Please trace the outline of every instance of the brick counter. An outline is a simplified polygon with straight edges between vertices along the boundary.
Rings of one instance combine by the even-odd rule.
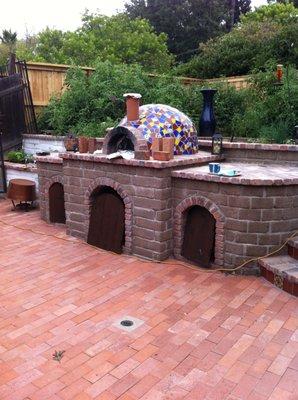
[[[67,153],[62,154],[61,158],[47,157],[37,157],[37,162],[42,190],[41,202],[42,218],[49,220],[48,188],[56,181],[64,184],[66,219],[67,232],[71,235],[87,240],[88,233],[91,201],[90,197],[95,189],[101,186],[108,186],[114,189],[123,199],[125,206],[125,252],[156,260],[164,260],[172,254],[172,197],[171,173],[175,167],[185,167],[207,163],[219,159],[209,153],[201,152],[192,156],[176,156],[170,162],[130,160],[109,160],[103,155],[98,155]]]
[[[223,152],[227,161],[236,162],[259,163],[274,164],[287,164],[298,167],[298,145],[276,144],[247,143],[239,142],[229,142],[223,141]],[[211,140],[199,140],[199,145],[201,150],[210,151],[212,143]]]
[[[44,219],[49,220],[49,207],[48,194],[50,186],[57,181],[64,185],[67,233],[87,241],[91,204],[91,196],[98,187],[105,186],[113,188],[121,197],[125,205],[125,252],[155,260],[164,260],[174,254],[176,258],[181,258],[181,248],[183,240],[185,212],[194,205],[205,207],[214,217],[216,221],[215,250],[215,264],[226,267],[235,267],[248,258],[263,256],[282,243],[293,231],[298,229],[298,179],[296,169],[289,165],[281,165],[259,166],[241,163],[223,163],[224,167],[242,170],[242,176],[232,178],[210,175],[206,163],[217,158],[201,151],[198,155],[187,157],[180,156],[169,162],[130,160],[109,160],[102,155],[64,153],[59,157],[37,157],[37,162],[41,192],[41,212]]]
[[[183,238],[184,220],[184,211],[193,205],[199,205],[207,208],[216,219],[215,258],[215,263],[227,267],[233,267],[250,258],[262,256],[269,253],[284,241],[293,231],[298,230],[298,182],[296,170],[292,168],[280,167],[271,168],[259,167],[242,164],[232,164],[237,169],[242,169],[244,176],[229,178],[210,175],[207,171],[207,167],[191,168],[180,171],[173,171],[172,175],[174,220],[175,227],[174,234],[174,255],[180,259],[181,247]],[[232,166],[227,163],[227,168]]]

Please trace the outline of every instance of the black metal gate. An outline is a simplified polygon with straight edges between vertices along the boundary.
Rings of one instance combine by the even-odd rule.
[[[0,115],[2,122],[2,126],[3,138],[2,142],[4,151],[17,146],[21,144],[22,140],[22,134],[27,133],[34,134],[38,133],[38,131],[31,93],[26,62],[24,61],[16,61],[14,55],[11,55],[8,64],[0,69]]]
[[[4,160],[4,156],[2,142],[2,134],[0,131],[0,194],[2,193],[6,193],[7,189],[6,176],[5,171]]]
[[[0,192],[6,192],[6,184],[4,166],[4,152],[11,149],[21,147],[22,141],[22,134],[36,134],[38,131],[34,109],[30,87],[26,62],[24,61],[16,61],[15,56],[12,54],[7,65],[0,67],[0,155]]]

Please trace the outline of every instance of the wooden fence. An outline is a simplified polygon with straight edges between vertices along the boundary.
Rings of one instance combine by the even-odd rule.
[[[34,106],[37,112],[43,107],[47,105],[51,96],[55,94],[58,95],[62,93],[64,89],[64,82],[67,70],[71,67],[68,65],[63,65],[43,63],[29,62],[27,64],[28,68],[28,72]],[[208,80],[203,80],[191,78],[181,78],[181,81],[185,84],[200,84],[204,82],[224,82],[235,87],[237,89],[245,88],[248,84],[248,76],[234,76],[236,77],[220,78]],[[81,67],[89,75],[94,69],[86,67]],[[157,75],[150,74],[153,78]]]

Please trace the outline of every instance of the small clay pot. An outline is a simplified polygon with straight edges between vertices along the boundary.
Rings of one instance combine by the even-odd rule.
[[[78,145],[78,140],[75,138],[68,138],[64,140],[64,144],[66,151],[75,151]]]
[[[88,149],[89,153],[93,154],[97,149],[97,143],[96,138],[89,138],[88,141]]]
[[[82,153],[88,153],[89,143],[89,141],[87,137],[85,137],[81,136],[80,138],[79,136],[79,152]]]

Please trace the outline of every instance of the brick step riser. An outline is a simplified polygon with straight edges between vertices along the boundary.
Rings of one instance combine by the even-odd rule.
[[[293,258],[297,260],[298,260],[298,248],[294,247],[289,244],[288,245],[288,255]]]
[[[274,285],[285,291],[290,294],[295,296],[298,297],[298,287],[297,283],[294,283],[285,278],[281,279],[273,272],[269,270],[268,270],[262,266],[260,266],[261,277],[262,276],[268,281]]]

